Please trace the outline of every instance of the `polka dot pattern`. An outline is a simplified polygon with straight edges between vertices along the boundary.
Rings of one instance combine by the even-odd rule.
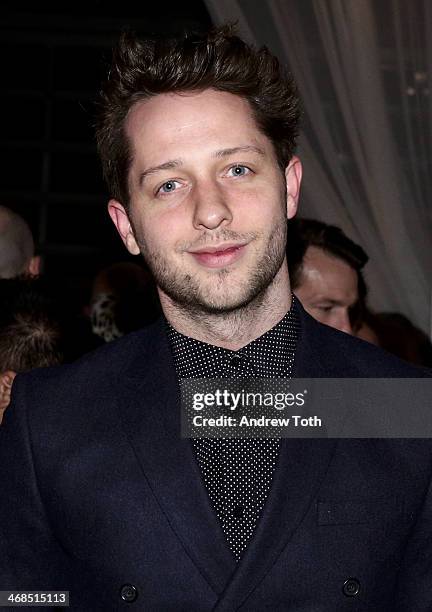
[[[207,492],[220,522],[230,548],[236,559],[240,560],[255,530],[269,493],[278,459],[280,444],[280,438],[251,439],[247,438],[227,439],[201,438],[191,441]],[[176,371],[179,379],[196,378],[241,378],[254,376],[265,378],[291,378],[299,329],[299,321],[294,306],[276,326],[237,352],[201,342],[181,334],[167,323],[167,331],[173,353]]]

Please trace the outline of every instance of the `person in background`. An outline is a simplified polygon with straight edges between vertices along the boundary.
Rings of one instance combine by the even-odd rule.
[[[355,335],[356,337],[375,345],[376,346],[381,346],[379,338],[374,328],[375,328],[374,321],[375,316],[367,307],[363,309],[362,317],[359,325],[356,330]]]
[[[366,310],[362,318],[362,324],[356,334],[359,338],[372,342],[391,353],[408,362],[427,368],[432,368],[432,345],[428,337],[422,330],[417,327],[403,314],[389,312],[373,313],[368,310]]]
[[[22,278],[0,279],[0,424],[3,417],[4,411],[9,404],[12,385],[17,373],[28,371],[34,368],[60,364],[63,358],[62,329],[59,317],[56,310],[54,302],[42,280],[38,278]]]
[[[35,254],[35,246],[31,231],[24,219],[15,212],[4,206],[0,206],[0,279],[29,278],[39,277],[40,271],[40,257]],[[80,319],[71,309],[71,300],[67,290],[62,285],[63,279],[56,279],[53,289],[50,294],[58,312],[64,322],[62,333],[65,339],[64,361],[69,362],[98,347],[101,343],[98,338],[92,334],[89,321]],[[26,294],[28,301],[42,299],[42,296],[36,297],[39,291],[44,291],[46,299],[47,295],[48,281],[33,284],[29,281],[26,285],[24,279],[22,283],[11,284],[8,290],[3,286],[2,302],[10,297],[10,292],[17,291],[16,299],[23,299]],[[7,310],[6,315],[12,311]]]
[[[147,325],[156,320],[160,314],[160,307],[154,283],[149,273],[142,266],[132,262],[119,262],[101,270],[94,280],[91,299],[90,312],[92,331],[97,336],[108,342]]]
[[[33,237],[29,227],[22,217],[10,209],[4,206],[0,206],[0,278],[12,278],[23,274],[27,274],[37,276],[40,270],[40,260],[39,256],[35,256],[35,250]]]
[[[359,327],[367,293],[362,271],[369,258],[363,249],[349,238],[340,228],[313,219],[297,218],[289,221],[288,228],[287,257],[293,293],[297,295],[306,311],[319,321],[341,331],[351,334]]]

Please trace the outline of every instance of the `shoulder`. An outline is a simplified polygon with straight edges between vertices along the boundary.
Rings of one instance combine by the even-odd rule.
[[[69,379],[87,377],[110,377],[116,374],[120,374],[127,369],[137,359],[143,361],[155,353],[155,349],[160,343],[165,341],[162,321],[158,321],[147,328],[130,333],[123,337],[108,343],[86,354],[72,363],[48,368],[38,368],[24,374],[19,375],[19,378],[25,378],[28,382],[35,381],[54,381],[58,384]]]
[[[38,412],[42,409],[46,416],[49,412],[65,412],[72,406],[75,413],[91,406],[93,412],[98,412],[98,406],[102,408],[111,399],[116,382],[138,367],[143,373],[159,359],[158,354],[168,351],[162,320],[147,328],[127,335],[103,346],[72,363],[54,367],[40,368],[18,375],[13,384],[11,405],[7,412],[11,409],[17,410],[16,405],[22,403],[32,406],[32,411]]]
[[[299,345],[300,367],[309,371],[311,367],[316,370],[316,376],[329,377],[396,377],[417,378],[432,377],[432,372],[408,363],[374,345],[319,323],[306,313],[297,300],[297,305],[301,326]]]

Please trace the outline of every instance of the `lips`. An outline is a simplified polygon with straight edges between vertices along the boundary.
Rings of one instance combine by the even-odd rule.
[[[205,247],[201,250],[193,251],[189,251],[189,252],[199,264],[209,268],[214,268],[223,267],[231,264],[238,260],[242,255],[247,245],[244,244],[222,245],[214,247]]]

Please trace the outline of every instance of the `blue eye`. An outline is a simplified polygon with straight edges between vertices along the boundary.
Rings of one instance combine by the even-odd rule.
[[[161,186],[158,191],[164,193],[170,193],[174,191],[177,187],[177,185],[176,187],[177,181],[171,180],[172,181],[168,181]]]
[[[233,177],[234,176],[243,176],[247,174],[247,173],[251,171],[246,166],[240,165],[236,165],[232,167],[231,167],[229,171],[232,172]]]

